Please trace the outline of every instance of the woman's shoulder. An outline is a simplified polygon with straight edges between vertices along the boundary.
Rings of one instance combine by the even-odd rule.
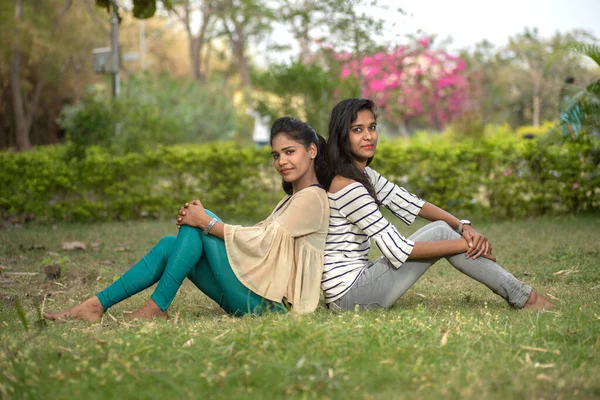
[[[322,204],[327,204],[327,193],[322,187],[314,185],[301,190],[293,195],[286,197],[290,199],[290,203],[312,203],[316,202]]]
[[[340,193],[344,192],[350,189],[351,187],[360,186],[364,187],[364,185],[356,180],[344,177],[339,175],[334,177],[331,184],[329,189],[329,193],[334,195]]]

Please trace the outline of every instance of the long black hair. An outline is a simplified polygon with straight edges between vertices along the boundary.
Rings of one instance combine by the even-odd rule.
[[[320,184],[324,186],[328,191],[332,178],[331,170],[327,164],[327,143],[325,139],[316,133],[316,131],[308,124],[299,120],[287,116],[276,119],[271,127],[270,138],[270,144],[272,145],[273,140],[277,135],[284,134],[291,139],[301,144],[307,149],[310,147],[311,143],[315,143],[317,150],[317,154],[314,160],[314,165],[317,178]],[[282,180],[282,184],[283,190],[289,195],[293,194],[292,183]]]
[[[366,110],[371,111],[376,119],[377,116],[375,103],[371,100],[362,98],[350,98],[340,102],[332,109],[329,127],[328,163],[331,167],[334,176],[339,175],[356,181],[364,185],[377,204],[380,204],[373,185],[366,174],[357,166],[356,161],[350,152],[349,133],[353,122],[357,119],[357,115],[359,111]],[[367,166],[371,163],[372,158],[367,159]]]

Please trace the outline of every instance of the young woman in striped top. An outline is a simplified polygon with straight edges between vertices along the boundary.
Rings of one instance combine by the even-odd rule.
[[[336,105],[332,112],[329,127],[328,157],[335,176],[329,189],[330,219],[329,230],[325,250],[324,272],[321,284],[328,307],[335,309],[352,309],[357,305],[366,308],[390,308],[437,260],[444,257],[458,270],[485,285],[503,298],[514,308],[550,308],[554,305],[547,299],[497,265],[488,239],[474,230],[469,221],[459,219],[435,205],[428,203],[389,181],[368,166],[375,154],[378,136],[374,102],[367,99],[347,99]],[[403,222],[410,225],[418,215],[432,222],[405,239],[379,211],[379,206],[384,206]],[[368,257],[371,239],[375,241],[383,256],[370,263]]]

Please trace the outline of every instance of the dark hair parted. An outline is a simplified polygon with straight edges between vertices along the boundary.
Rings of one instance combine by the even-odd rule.
[[[375,190],[367,175],[359,168],[353,156],[350,151],[349,134],[352,123],[356,121],[358,112],[364,110],[371,111],[376,118],[376,107],[373,101],[369,99],[357,98],[350,98],[340,102],[332,109],[329,125],[328,163],[332,167],[333,176],[338,175],[362,183],[378,205],[382,205],[377,198]],[[367,159],[367,165],[371,164],[372,158]]]
[[[328,190],[332,179],[331,171],[327,164],[327,143],[325,139],[316,133],[316,131],[308,124],[299,120],[287,116],[276,119],[271,127],[270,138],[271,146],[274,138],[280,134],[286,134],[290,139],[302,144],[307,150],[313,142],[317,149],[317,155],[314,160],[314,166],[318,181],[322,185]],[[283,190],[288,194],[293,194],[292,183],[284,180],[282,182]]]

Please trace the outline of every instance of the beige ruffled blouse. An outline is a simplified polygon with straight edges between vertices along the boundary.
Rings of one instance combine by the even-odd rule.
[[[257,294],[269,300],[281,302],[284,297],[292,306],[292,311],[298,313],[306,313],[314,311],[318,307],[320,292],[320,285],[323,269],[324,250],[329,224],[329,205],[326,191],[316,186],[311,186],[281,200],[270,216],[253,227],[246,227],[224,224],[225,243],[230,264],[240,282]]]

